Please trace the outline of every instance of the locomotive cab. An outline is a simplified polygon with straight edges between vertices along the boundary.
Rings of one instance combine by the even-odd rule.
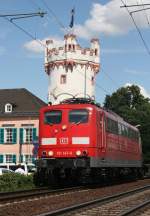
[[[84,105],[79,107],[74,105],[73,107],[68,105],[62,107],[57,105],[50,108],[51,107],[44,108],[41,113],[40,119],[40,135],[39,158],[71,158],[92,156],[93,152],[93,148],[95,148],[96,142],[93,135],[96,131],[96,120],[94,116],[95,109],[90,106],[88,107]]]

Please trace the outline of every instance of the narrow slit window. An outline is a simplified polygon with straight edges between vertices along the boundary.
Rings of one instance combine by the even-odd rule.
[[[66,80],[67,82],[66,77],[67,79],[66,75],[61,75],[60,80],[60,84],[66,84]]]

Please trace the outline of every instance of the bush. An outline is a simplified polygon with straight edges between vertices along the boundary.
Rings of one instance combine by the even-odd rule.
[[[4,174],[0,176],[0,192],[11,191],[22,190],[26,189],[30,189],[34,188],[33,179],[33,175],[29,175],[27,176],[15,173],[11,173],[7,174]]]

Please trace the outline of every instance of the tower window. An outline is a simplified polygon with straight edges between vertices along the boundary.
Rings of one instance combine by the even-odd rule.
[[[71,44],[69,44],[69,50],[71,50]]]
[[[94,76],[92,76],[91,79],[92,85],[94,85]]]
[[[97,57],[98,53],[98,50],[96,48],[95,50],[95,54]]]
[[[66,75],[61,75],[60,80],[60,84],[66,84],[67,79]]]

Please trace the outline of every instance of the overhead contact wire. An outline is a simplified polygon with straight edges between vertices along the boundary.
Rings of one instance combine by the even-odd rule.
[[[132,15],[126,6],[126,5],[123,0],[121,0],[122,4],[124,5],[132,20],[134,25],[135,25],[137,31],[141,39],[146,50],[149,55],[150,55],[150,50],[144,39],[142,34],[134,19]]]

